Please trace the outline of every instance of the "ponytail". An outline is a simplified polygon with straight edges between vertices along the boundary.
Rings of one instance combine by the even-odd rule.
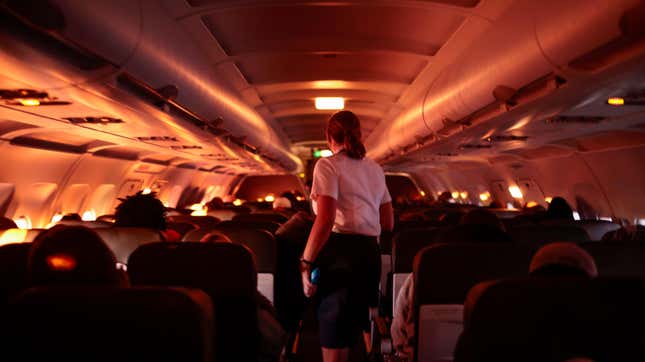
[[[344,140],[343,144],[348,156],[354,159],[363,159],[366,153],[366,149],[360,140],[351,132],[347,132],[344,136]]]
[[[360,122],[357,116],[350,111],[341,111],[333,114],[328,123],[327,132],[328,139],[332,139],[337,143],[343,145],[346,152],[349,157],[355,159],[362,159],[365,157],[366,151],[365,147],[361,141],[361,133]]]

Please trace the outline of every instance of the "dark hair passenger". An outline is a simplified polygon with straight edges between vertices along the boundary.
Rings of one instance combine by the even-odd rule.
[[[116,257],[96,232],[88,228],[81,226],[58,225],[41,233],[34,241],[29,254],[28,263],[28,278],[31,285],[67,285],[71,284],[84,285],[121,285],[125,283],[123,275],[117,268]]]

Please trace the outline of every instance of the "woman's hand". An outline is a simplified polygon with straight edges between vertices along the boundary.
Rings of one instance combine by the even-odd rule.
[[[309,298],[313,296],[316,292],[317,288],[317,286],[311,282],[311,270],[307,269],[301,271],[303,290],[304,295]]]

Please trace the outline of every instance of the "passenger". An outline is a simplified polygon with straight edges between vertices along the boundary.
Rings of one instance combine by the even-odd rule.
[[[564,198],[560,197],[554,197],[550,203],[546,213],[546,219],[553,220],[573,220],[573,213],[572,209]]]
[[[272,205],[273,211],[274,211],[283,215],[287,216],[287,217],[293,214],[292,207],[292,202],[286,197],[279,197],[274,200],[274,201]]]
[[[460,221],[460,225],[484,226],[483,230],[479,228],[466,229],[464,230],[459,227],[443,230],[434,240],[439,243],[472,242],[511,242],[510,238],[505,233],[504,225],[496,215],[484,208],[474,209],[463,215]],[[396,308],[393,313],[393,319],[391,327],[391,334],[397,357],[403,360],[412,360],[414,353],[415,324],[414,317],[414,281],[413,274],[410,274],[404,282],[396,298]]]
[[[181,236],[178,232],[166,228],[166,209],[162,202],[156,198],[156,193],[145,194],[141,191],[133,195],[128,196],[124,199],[120,199],[121,203],[117,207],[115,213],[115,226],[120,227],[137,227],[158,230],[165,241],[180,241]]]
[[[58,225],[39,234],[34,241],[29,254],[27,272],[29,283],[34,286],[53,285],[91,285],[124,286],[128,285],[126,274],[117,269],[117,260],[113,253],[96,232],[88,228],[81,226]]]
[[[377,238],[382,228],[390,231],[393,227],[393,215],[391,199],[385,181],[383,170],[377,163],[365,159],[365,148],[361,141],[361,131],[359,119],[351,111],[339,111],[329,119],[326,132],[327,139],[334,156],[317,160],[314,172],[311,193],[316,218],[301,259],[301,273],[304,293],[308,298],[317,293],[318,315],[323,361],[347,361],[351,347],[357,342],[362,330],[366,331],[370,308],[377,306],[379,294],[378,287],[380,275],[380,255]],[[310,281],[312,268],[320,268],[320,280],[317,286]]]
[[[443,191],[439,196],[436,203],[444,205],[451,204],[453,199],[452,200],[452,196],[451,192],[447,191]]]
[[[69,214],[65,214],[61,219],[61,221],[82,221],[82,220],[81,216],[77,213],[67,213]]]
[[[272,303],[260,292],[256,290],[256,298],[258,318],[258,329],[260,333],[259,355],[259,362],[271,362],[278,361],[286,340],[286,333],[278,321],[276,311]],[[232,240],[226,235],[217,231],[213,231],[203,236],[200,242],[219,242],[232,243]],[[254,260],[256,255],[250,250],[249,249]]]
[[[294,332],[298,325],[299,320],[306,303],[302,293],[302,286],[299,271],[299,259],[302,254],[314,221],[314,217],[309,212],[299,211],[279,227],[275,234],[278,245],[278,268],[277,272],[279,283],[276,283],[276,307],[279,321],[289,333]]]
[[[539,249],[530,262],[529,271],[529,275],[535,277],[547,277],[551,278],[566,277],[590,279],[597,277],[598,273],[594,259],[589,253],[574,243],[568,242],[557,242],[546,245]],[[464,326],[466,326],[476,302],[486,289],[496,282],[491,281],[478,284],[469,291],[464,306]]]

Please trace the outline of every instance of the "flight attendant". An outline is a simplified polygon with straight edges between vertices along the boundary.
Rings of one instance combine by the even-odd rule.
[[[350,347],[360,340],[361,332],[366,330],[369,322],[369,307],[377,307],[380,266],[380,256],[377,238],[382,230],[392,231],[393,225],[393,212],[391,198],[386,186],[383,170],[378,164],[365,158],[366,150],[361,141],[361,131],[359,119],[351,111],[340,111],[332,116],[327,124],[326,135],[333,156],[320,159],[315,166],[311,191],[312,204],[316,218],[301,259],[301,270],[304,294],[308,297],[316,295],[323,361],[348,361]],[[316,286],[310,282],[311,272],[315,267],[320,269],[320,281]]]

